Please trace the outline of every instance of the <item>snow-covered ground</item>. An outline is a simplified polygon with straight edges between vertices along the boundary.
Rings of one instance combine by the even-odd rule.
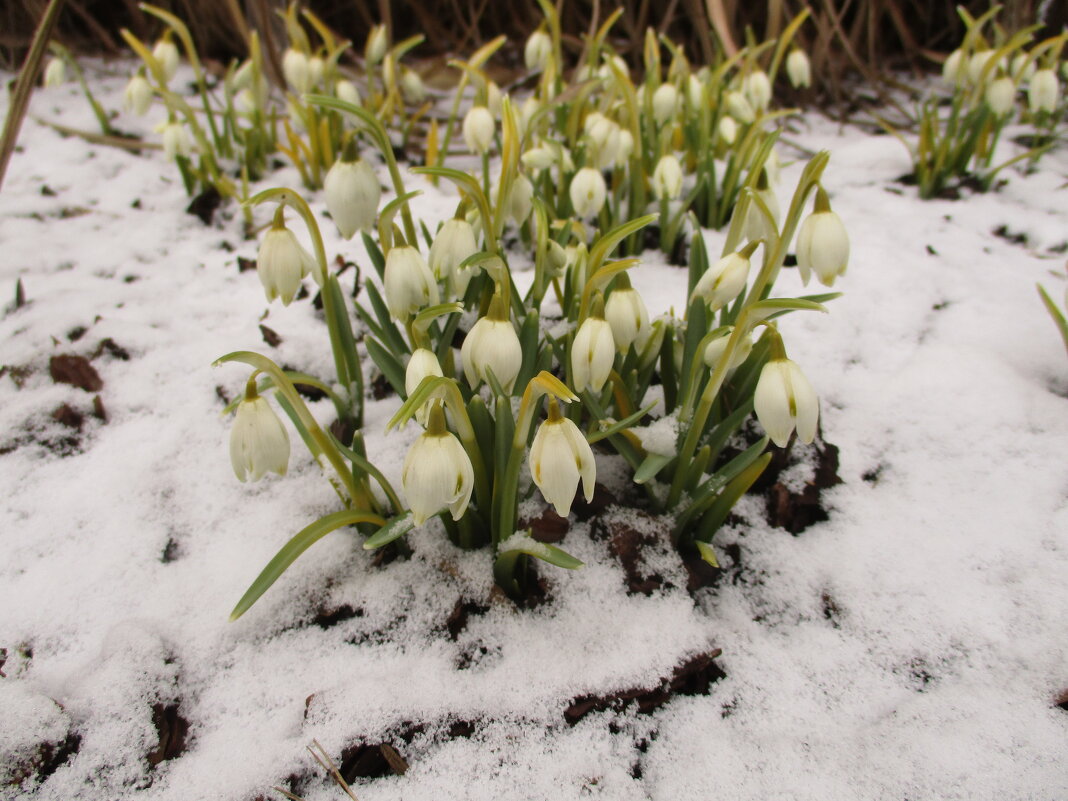
[[[433,523],[410,535],[414,557],[375,567],[354,533],[334,533],[311,548],[239,622],[226,620],[238,597],[289,536],[338,504],[315,464],[295,447],[288,477],[243,486],[231,474],[221,394],[236,395],[247,373],[211,362],[229,350],[259,349],[286,366],[326,377],[332,367],[325,330],[308,301],[268,306],[254,271],[238,272],[237,257],[256,257],[232,203],[207,227],[190,214],[178,174],[157,151],[139,155],[66,137],[28,118],[0,195],[0,454],[0,647],[7,649],[0,686],[0,797],[42,799],[279,799],[278,784],[316,801],[343,797],[304,749],[316,739],[335,760],[358,744],[392,743],[410,767],[403,776],[355,780],[360,801],[435,799],[814,799],[1062,799],[1068,797],[1068,712],[1056,705],[1068,687],[1068,357],[1034,289],[1039,280],[1060,298],[1068,234],[1068,150],[1054,150],[1032,176],[1006,170],[1007,185],[993,193],[924,203],[894,180],[910,169],[901,143],[810,115],[796,121],[791,141],[833,153],[824,181],[853,241],[851,264],[829,316],[799,312],[784,322],[788,349],[821,394],[823,437],[840,448],[840,484],[822,494],[830,517],[795,536],[767,523],[762,498],[747,497],[715,542],[729,570],[718,586],[687,593],[684,570],[668,552],[648,555],[668,588],[628,596],[623,570],[586,523],[575,522],[561,545],[587,565],[574,573],[542,565],[552,600],[530,611],[491,598],[490,554],[457,551]],[[724,676],[705,694],[681,695],[647,715],[628,707],[593,711],[571,727],[563,714],[576,698],[655,686],[678,666],[717,647]],[[416,427],[384,435],[397,398],[370,402],[366,434],[371,457],[394,479]],[[631,276],[652,310],[683,306],[686,274],[651,253]],[[95,122],[73,85],[37,92],[30,115],[89,130]],[[51,380],[50,358],[66,354],[88,356],[103,385],[91,392]],[[411,175],[415,212],[432,227],[453,212],[455,198]],[[342,253],[373,273],[361,248],[323,224],[329,256]],[[93,79],[107,108],[119,108],[125,73]],[[188,722],[182,747],[161,748],[159,727],[168,717]],[[459,599],[483,606],[452,637],[446,624]],[[33,760],[50,763],[48,778],[12,783]],[[296,171],[283,168],[262,184],[298,186]],[[803,164],[785,169],[779,199],[786,201]],[[118,127],[147,132],[152,122],[123,116]],[[780,279],[784,295],[801,289],[795,270]],[[277,348],[264,344],[261,323],[282,337]],[[710,253],[719,253],[723,235],[709,232]],[[17,278],[28,302],[13,308]]]

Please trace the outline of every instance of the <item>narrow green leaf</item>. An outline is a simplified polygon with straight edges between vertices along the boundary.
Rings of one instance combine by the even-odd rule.
[[[398,396],[405,397],[405,369],[392,353],[376,340],[370,337],[365,337],[365,344],[368,354],[381,371]]]
[[[606,426],[604,424],[604,419],[598,423],[604,427],[592,432],[586,436],[587,441],[591,444],[618,433],[632,426],[644,417],[650,413],[652,409],[658,404],[654,402],[621,420]]]
[[[502,544],[498,557],[511,553],[520,553],[537,558],[561,568],[574,570],[582,567],[584,563],[554,545],[539,543],[526,534],[515,534]]]
[[[384,280],[385,257],[377,243],[373,239],[367,232],[362,232],[362,239],[372,264],[378,275],[380,280]]]
[[[747,491],[762,473],[772,458],[770,453],[766,453],[730,482],[713,504],[702,517],[698,524],[694,539],[697,541],[710,542],[712,537],[722,524],[738,499]]]
[[[406,534],[414,528],[414,521],[410,512],[405,512],[385,522],[379,530],[365,541],[362,547],[366,550],[372,550],[380,548]]]
[[[639,467],[635,472],[633,479],[635,483],[643,484],[655,477],[661,470],[677,457],[650,453],[645,458]]]

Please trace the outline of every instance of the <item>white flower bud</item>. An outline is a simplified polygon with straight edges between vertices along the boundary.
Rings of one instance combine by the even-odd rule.
[[[648,311],[639,293],[628,284],[623,287],[617,287],[608,297],[605,304],[605,318],[609,325],[617,348],[621,353],[625,353],[632,343],[640,350],[651,333]]]
[[[325,64],[323,60],[320,56],[313,56],[308,59],[308,70],[310,86],[309,90],[313,89],[319,86],[323,80],[325,69]]]
[[[429,267],[437,278],[448,282],[451,296],[458,299],[463,297],[473,273],[471,269],[460,269],[460,265],[465,259],[478,252],[478,248],[473,226],[465,220],[449,219],[442,226],[435,237],[428,256]]]
[[[607,380],[612,369],[616,350],[611,326],[604,319],[590,316],[585,319],[576,333],[571,349],[571,358],[572,376],[575,392],[581,392],[588,387],[595,392],[599,392]]]
[[[742,90],[753,109],[760,111],[767,110],[772,96],[772,89],[767,75],[763,70],[755,69],[743,78]]]
[[[943,82],[950,86],[956,86],[966,76],[968,66],[964,60],[963,50],[957,49],[950,54],[943,63],[942,72]]]
[[[160,39],[156,43],[153,49],[152,54],[161,67],[166,83],[170,82],[176,74],[180,58],[178,49],[176,45],[168,39]]]
[[[819,408],[818,399],[813,387],[797,365],[789,359],[781,358],[767,362],[761,372],[754,394],[754,406],[758,419],[768,435],[777,446],[786,447],[796,426],[799,441],[807,444],[812,442],[816,433]]]
[[[285,476],[291,448],[288,435],[282,423],[265,398],[256,396],[241,401],[237,407],[230,438],[230,458],[235,475],[241,481],[258,481],[269,471]]]
[[[66,71],[65,62],[60,58],[53,57],[49,61],[45,69],[43,79],[43,85],[46,87],[54,87],[62,85],[65,81],[66,75]]]
[[[752,123],[755,119],[755,113],[752,106],[743,94],[737,91],[727,91],[725,100],[728,113],[739,122],[747,124]]]
[[[799,48],[795,48],[789,54],[786,61],[786,68],[787,74],[792,86],[798,89],[811,86],[811,67],[810,62],[805,52]]]
[[[630,130],[626,128],[621,128],[619,134],[619,141],[618,150],[616,154],[616,164],[621,165],[628,161],[634,150],[634,137]]]
[[[653,116],[658,126],[662,126],[668,121],[674,118],[677,112],[679,96],[677,90],[673,84],[665,83],[659,86],[653,94],[652,101]]]
[[[820,205],[817,198],[817,210],[811,214],[803,221],[799,230],[796,249],[798,267],[801,273],[803,282],[807,285],[811,272],[814,271],[821,283],[831,287],[837,277],[845,274],[848,264],[850,246],[846,229],[839,216],[828,207],[824,210],[818,210]]]
[[[700,277],[693,293],[693,297],[700,297],[709,305],[710,311],[714,313],[735,299],[745,288],[750,267],[750,259],[741,252],[735,252],[721,258]]]
[[[473,390],[482,382],[487,380],[490,370],[506,392],[511,392],[522,363],[522,347],[510,320],[492,318],[495,309],[491,306],[490,313],[477,321],[465,338],[461,350],[461,358],[466,379]]]
[[[1013,59],[1011,63],[1010,75],[1017,81],[1029,81],[1034,75],[1037,69],[1035,63],[1026,52],[1019,52]]]
[[[409,398],[427,376],[442,377],[443,373],[437,358],[433,352],[425,348],[417,348],[413,353],[406,368],[405,377],[405,393]],[[416,419],[422,425],[426,427],[434,395],[416,413]]]
[[[1016,89],[1012,79],[1008,77],[1001,77],[988,84],[985,96],[986,101],[993,113],[998,116],[1006,115],[1013,110]]]
[[[365,59],[370,66],[379,63],[385,55],[388,44],[386,34],[386,29],[384,25],[378,25],[373,27],[368,37],[365,48]]]
[[[381,195],[381,188],[377,177],[371,167],[360,158],[350,162],[339,158],[330,169],[324,179],[324,194],[327,208],[344,239],[351,239],[357,230],[368,231],[373,228]]]
[[[604,178],[599,171],[589,167],[584,167],[578,171],[572,179],[569,189],[570,198],[576,215],[581,218],[589,218],[598,214],[605,203],[607,190]]]
[[[988,77],[995,68],[986,71],[987,65],[997,52],[992,49],[986,49],[974,53],[969,60],[967,66],[967,78],[970,84],[974,86],[980,83],[983,79],[984,69]]]
[[[135,74],[128,83],[124,91],[124,108],[129,111],[142,116],[147,112],[152,102],[153,92],[149,82],[140,74]]]
[[[495,129],[494,117],[486,106],[474,106],[467,113],[463,121],[462,128],[463,136],[468,149],[475,153],[482,154],[487,153],[493,141]]]
[[[454,520],[459,520],[468,508],[474,484],[474,475],[470,458],[456,436],[444,429],[443,423],[436,426],[431,418],[431,427],[416,440],[406,456],[402,470],[402,487],[416,525],[421,525],[427,520],[447,508]],[[441,415],[440,407],[435,407],[430,416]]]
[[[541,109],[541,104],[534,95],[529,95],[521,106],[518,123],[521,132],[524,133],[529,130],[532,121],[535,115]]]
[[[302,52],[294,48],[288,48],[284,53],[282,66],[285,79],[290,88],[297,94],[303,94],[309,91],[312,85],[312,76],[308,57]]]
[[[737,135],[737,124],[732,116],[726,115],[720,118],[718,129],[719,135],[728,146],[735,142]]]
[[[556,154],[552,148],[544,143],[539,145],[524,152],[520,159],[524,167],[531,170],[537,171],[545,169],[553,165],[556,161]]]
[[[406,101],[411,104],[420,104],[425,100],[427,95],[425,86],[419,74],[411,69],[403,68],[401,74],[401,91]]]
[[[486,105],[491,114],[494,119],[499,119],[501,114],[503,98],[502,92],[497,84],[493,81],[489,81],[486,86],[487,92],[487,101]]]
[[[269,302],[279,297],[284,305],[288,305],[299,291],[303,277],[315,271],[315,260],[299,243],[293,233],[276,217],[276,224],[269,229],[261,241],[256,265],[258,274]]]
[[[680,196],[682,189],[683,175],[681,165],[676,157],[670,153],[660,158],[656,166],[652,177],[653,193],[655,197],[661,200],[674,200]]]
[[[530,180],[522,174],[518,174],[511,188],[508,206],[508,214],[518,225],[522,225],[532,211],[533,205],[533,195],[534,189]]]
[[[1055,112],[1060,91],[1059,81],[1054,70],[1046,68],[1036,71],[1029,84],[1028,91],[1028,102],[1029,108],[1032,113],[1043,111],[1050,113]]]
[[[561,416],[557,408],[555,399],[551,399],[549,417],[537,430],[529,452],[529,464],[532,478],[546,499],[561,517],[567,518],[581,479],[586,500],[592,502],[596,478],[596,466],[591,447],[575,423]]]
[[[539,29],[532,33],[525,44],[524,56],[527,69],[531,71],[540,71],[544,70],[552,54],[552,41],[549,35],[544,31]]]
[[[358,90],[354,83],[347,79],[341,79],[336,82],[335,87],[335,93],[338,99],[356,106],[362,105],[362,100]]]
[[[704,99],[703,86],[700,79],[696,75],[691,73],[688,77],[686,90],[687,102],[691,110],[696,110],[704,107]]]
[[[725,353],[733,328],[723,335],[712,340],[706,347],[703,354],[703,361],[709,369],[714,369]],[[753,344],[750,336],[744,336],[737,343],[727,370],[735,370],[747,359],[752,350]]]
[[[773,219],[769,221],[754,199],[749,205],[744,227],[744,235],[747,241],[754,241],[761,239],[768,241],[777,234],[777,226],[780,216],[780,207],[774,192],[770,187],[756,189],[756,196],[763,201]]]
[[[170,122],[165,124],[162,129],[162,145],[165,157],[169,160],[174,160],[180,156],[188,158],[192,151],[191,143],[187,131],[179,122]]]
[[[416,248],[408,245],[392,247],[387,254],[383,280],[386,304],[392,316],[402,322],[422,307],[439,303],[440,296],[436,282],[425,260]]]

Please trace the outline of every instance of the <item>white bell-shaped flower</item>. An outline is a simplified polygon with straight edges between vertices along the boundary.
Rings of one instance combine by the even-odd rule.
[[[443,373],[436,355],[430,350],[426,348],[417,348],[410,358],[405,370],[405,394],[410,397],[424,379],[429,376],[442,377]],[[421,425],[426,427],[433,397],[414,414]]]
[[[693,296],[702,298],[708,305],[711,312],[715,312],[735,299],[746,286],[752,253],[756,246],[752,243],[741,251],[728,254],[717,261],[700,277],[694,289]]]
[[[1051,113],[1055,111],[1060,93],[1060,86],[1056,74],[1052,69],[1045,68],[1036,71],[1030,81],[1028,88],[1028,102],[1029,108],[1032,113],[1044,112]]]
[[[293,233],[284,225],[280,206],[274,222],[261,241],[256,264],[258,274],[269,302],[279,297],[284,305],[288,305],[299,291],[303,277],[315,271],[315,260],[300,244]]]
[[[161,67],[166,84],[170,82],[176,74],[180,59],[178,48],[170,39],[165,38],[157,41],[153,49],[152,54]]]
[[[324,60],[319,56],[315,55],[308,58],[309,87],[309,91],[319,86],[323,79],[326,67]]]
[[[597,170],[590,167],[584,167],[578,171],[572,179],[569,189],[569,194],[575,214],[579,217],[585,219],[595,216],[599,213],[605,202],[607,194],[607,188],[603,175]]]
[[[460,265],[465,259],[478,252],[478,248],[473,226],[465,220],[455,218],[446,221],[436,235],[428,255],[428,265],[437,279],[447,281],[450,296],[457,299],[463,298],[473,273],[473,269],[461,269]]]
[[[269,471],[285,476],[291,448],[288,435],[282,423],[265,398],[254,394],[250,398],[247,393],[245,399],[238,404],[230,437],[230,458],[236,477],[241,481],[257,481]]]
[[[341,79],[336,82],[335,87],[335,93],[338,99],[350,104],[357,106],[362,106],[362,99],[358,89],[352,81],[347,79]]]
[[[461,359],[465,376],[471,389],[476,389],[483,381],[487,381],[490,370],[504,390],[510,394],[521,366],[523,355],[520,341],[510,320],[505,319],[500,297],[495,296],[486,315],[478,320],[465,337],[461,350]]]
[[[974,86],[979,84],[984,78],[984,73],[988,78],[993,68],[987,71],[987,65],[995,55],[996,51],[992,49],[983,49],[975,52],[969,59],[966,70],[966,76],[970,84]]]
[[[681,195],[683,178],[682,168],[678,158],[671,154],[666,154],[660,158],[654,170],[652,178],[653,195],[660,200],[675,200]]]
[[[575,423],[561,415],[555,398],[550,398],[548,419],[538,428],[529,452],[529,465],[532,478],[546,499],[561,517],[567,518],[581,479],[586,500],[592,502],[596,478],[596,466],[591,447]]]
[[[552,53],[552,41],[549,35],[543,30],[539,29],[533,32],[527,40],[524,49],[524,58],[528,71],[543,71],[548,63]]]
[[[778,447],[786,446],[795,427],[800,441],[807,444],[812,442],[816,433],[819,409],[818,398],[813,388],[796,363],[786,358],[781,358],[768,361],[761,372],[754,394],[754,406],[758,419],[768,435]]]
[[[134,113],[139,116],[143,116],[148,110],[151,104],[153,96],[153,91],[148,81],[141,73],[137,73],[130,80],[124,90],[124,108],[128,111]]]
[[[388,44],[385,25],[376,25],[372,29],[368,36],[365,47],[365,59],[371,65],[379,63],[385,56]]]
[[[845,274],[848,264],[850,246],[847,231],[839,216],[831,210],[826,194],[820,186],[817,191],[814,211],[803,221],[799,230],[796,248],[797,264],[806,286],[813,270],[822,284],[831,287],[837,277]]]
[[[493,81],[489,81],[486,86],[486,90],[487,96],[486,105],[494,120],[500,119],[503,103],[503,94],[497,84]]]
[[[950,86],[955,86],[961,82],[966,76],[968,65],[965,61],[963,50],[957,49],[950,54],[943,63],[942,72],[943,82]]]
[[[751,241],[762,239],[769,242],[777,233],[777,226],[780,216],[780,207],[775,192],[770,186],[770,178],[766,169],[762,173],[756,189],[756,195],[764,204],[771,216],[770,221],[755,200],[749,202],[744,227],[744,236],[746,240]]]
[[[508,209],[508,216],[518,225],[522,225],[529,216],[533,208],[533,201],[534,189],[530,179],[521,173],[516,176],[510,191]]]
[[[640,350],[650,334],[650,325],[648,312],[645,304],[638,291],[633,288],[624,272],[616,280],[616,286],[605,302],[605,319],[609,324],[616,347],[621,353],[625,353],[632,343]]]
[[[672,83],[663,83],[654,92],[651,100],[654,119],[658,126],[662,126],[674,118],[677,112],[679,103],[679,96],[678,91]]]
[[[422,307],[439,303],[440,295],[435,279],[425,260],[416,248],[408,245],[399,245],[390,249],[386,257],[383,282],[386,304],[392,316],[402,322]]]
[[[288,48],[284,53],[282,65],[283,73],[287,84],[295,94],[304,94],[310,90],[313,83],[311,69],[308,56],[296,48]]]
[[[714,369],[724,356],[733,328],[708,343],[703,353],[703,360],[707,367]],[[736,369],[747,359],[752,350],[753,344],[750,336],[743,336],[736,345],[729,365],[727,369],[732,371]]]
[[[474,106],[467,112],[462,124],[462,133],[468,149],[475,153],[482,154],[487,153],[493,141],[495,129],[494,117],[486,106]]]
[[[703,107],[705,98],[703,88],[703,84],[696,74],[691,74],[687,77],[686,88],[686,93],[687,103],[690,109],[695,111]]]
[[[786,61],[786,69],[788,77],[793,87],[799,89],[811,86],[811,67],[810,62],[805,52],[799,48],[795,48],[789,54]]]
[[[599,392],[607,380],[613,367],[616,349],[612,328],[606,320],[599,316],[591,316],[583,321],[575,335],[570,352],[573,382],[575,391],[580,392],[589,387],[593,392]]]
[[[444,416],[440,404],[435,403],[430,412],[427,430],[413,444],[405,458],[402,470],[402,485],[415,525],[421,525],[436,514],[448,509],[454,520],[459,520],[468,508],[474,484],[474,474],[470,459],[457,437],[445,429]]]
[[[726,115],[721,117],[718,126],[718,132],[720,137],[728,146],[733,144],[737,137],[737,124],[735,120],[732,116]]]
[[[763,111],[768,108],[772,95],[772,88],[767,74],[763,70],[754,69],[744,77],[742,87],[742,91],[754,110]]]
[[[746,124],[751,123],[755,120],[755,113],[751,104],[741,92],[737,91],[727,91],[725,101],[728,113],[739,122]]]
[[[192,152],[192,147],[188,133],[182,124],[173,121],[164,124],[161,132],[162,146],[165,157],[169,160],[174,160],[180,156],[188,158]]]
[[[999,117],[1011,112],[1014,106],[1016,88],[1012,79],[1005,75],[987,84],[985,99],[992,112]]]
[[[361,158],[347,160],[343,157],[336,161],[326,175],[323,183],[326,206],[344,239],[351,239],[357,230],[370,231],[374,226],[381,194],[381,186],[372,168]]]
[[[412,105],[421,104],[426,98],[427,94],[425,86],[423,81],[419,74],[413,70],[404,68],[401,73],[401,90],[405,100]]]
[[[45,88],[61,86],[65,81],[66,77],[66,68],[65,63],[62,58],[53,57],[49,61],[45,69],[43,79],[43,84]]]
[[[1030,81],[1037,69],[1035,63],[1026,52],[1020,52],[1012,59],[1010,73],[1014,80],[1019,81]]]

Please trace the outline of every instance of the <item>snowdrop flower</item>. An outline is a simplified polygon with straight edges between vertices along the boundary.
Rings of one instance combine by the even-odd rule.
[[[322,58],[318,56],[313,56],[308,59],[308,69],[310,85],[309,89],[313,89],[321,84],[325,70],[325,64]]]
[[[487,94],[487,99],[486,106],[494,119],[499,119],[501,112],[503,95],[498,85],[494,81],[489,81],[486,86]]]
[[[463,136],[469,150],[482,155],[488,151],[493,140],[495,125],[493,116],[486,106],[474,106],[468,112],[463,120],[462,129]]]
[[[191,154],[192,148],[188,134],[183,126],[177,122],[168,122],[162,126],[162,145],[165,157],[169,160],[176,160],[179,156],[188,158]]]
[[[427,376],[442,377],[443,373],[437,358],[433,352],[426,348],[417,348],[409,360],[405,373],[405,393],[409,398]],[[428,422],[431,404],[432,406],[433,397],[414,414],[418,422],[425,427]]]
[[[755,69],[744,77],[742,86],[744,95],[754,109],[760,111],[767,109],[772,96],[772,89],[767,75],[763,70]]]
[[[768,435],[778,447],[786,446],[796,426],[799,441],[806,444],[813,442],[816,432],[819,408],[817,394],[796,363],[786,358],[779,358],[767,362],[761,372],[754,395],[754,406],[758,419]]]
[[[461,270],[460,265],[464,260],[478,251],[473,225],[462,219],[451,219],[446,221],[438,232],[429,251],[428,264],[436,278],[447,281],[450,289],[450,295],[458,299],[463,297],[473,273],[470,269]]]
[[[575,335],[570,354],[571,358],[572,376],[575,392],[581,392],[588,387],[598,393],[606,382],[613,367],[616,347],[611,326],[605,319],[591,315],[584,320]]]
[[[490,370],[504,390],[510,393],[520,368],[523,355],[519,339],[510,321],[504,317],[503,308],[499,297],[495,296],[486,315],[478,320],[467,335],[461,348],[461,359],[465,375],[471,388],[477,388],[480,383],[487,380]]]
[[[735,142],[737,135],[737,124],[732,116],[722,116],[718,125],[718,131],[720,136],[727,145],[731,145]]]
[[[336,82],[335,87],[335,93],[338,99],[353,105],[359,106],[363,103],[358,90],[353,82],[347,79],[341,79]]]
[[[750,264],[750,258],[756,246],[754,242],[741,251],[729,254],[721,258],[702,275],[695,286],[693,297],[700,297],[708,304],[710,311],[714,313],[735,299],[746,286]]]
[[[811,86],[811,66],[808,58],[804,51],[798,48],[794,48],[787,57],[786,64],[786,68],[787,74],[792,86],[797,89]]]
[[[966,71],[966,75],[969,82],[973,85],[977,85],[981,80],[987,64],[995,54],[996,51],[992,49],[988,49],[975,52],[968,61]]]
[[[282,423],[265,398],[255,394],[255,388],[250,386],[245,398],[238,405],[230,438],[230,458],[235,475],[241,481],[258,481],[269,471],[285,476],[291,448],[288,435]]]
[[[1030,58],[1026,52],[1021,52],[1014,57],[1011,63],[1010,75],[1016,80],[1030,81],[1036,71],[1035,63]]]
[[[62,85],[65,81],[66,75],[66,69],[64,61],[60,58],[53,57],[49,61],[45,69],[43,80],[44,87],[54,87]]]
[[[733,327],[731,327],[725,334],[712,340],[706,347],[703,354],[703,361],[709,369],[714,369],[724,355]],[[752,350],[753,344],[750,336],[743,336],[735,346],[735,350],[727,369],[732,371],[745,362]]]
[[[371,65],[376,64],[382,60],[385,55],[388,44],[386,34],[386,30],[384,25],[376,25],[372,29],[368,37],[365,48],[365,59]]]
[[[777,226],[780,215],[780,209],[775,192],[769,187],[769,177],[766,168],[762,173],[757,185],[756,195],[765,205],[771,216],[769,221],[755,199],[749,203],[744,224],[744,236],[749,241],[755,241],[761,239],[768,241],[777,234]]]
[[[445,428],[444,414],[438,402],[431,407],[427,430],[414,443],[406,456],[402,470],[402,485],[415,525],[421,525],[431,517],[448,508],[454,520],[459,520],[467,510],[474,484],[474,475],[470,459],[457,437]]]
[[[151,104],[153,92],[149,83],[141,73],[137,73],[129,81],[124,91],[124,108],[129,111],[141,116],[147,112]]]
[[[1058,97],[1060,93],[1060,87],[1055,71],[1047,68],[1036,71],[1029,84],[1028,91],[1028,103],[1030,111],[1034,113],[1041,111],[1052,113],[1056,108]]]
[[[1009,113],[1014,108],[1015,86],[1011,78],[1007,77],[1001,77],[988,84],[985,97],[987,103],[995,115],[1002,116]]]
[[[508,205],[508,215],[519,225],[523,224],[532,211],[534,189],[530,180],[524,175],[518,174],[511,188]]]
[[[179,63],[180,58],[177,46],[166,37],[157,41],[153,49],[152,54],[161,67],[165,81],[165,83],[169,83],[176,73]]]
[[[303,52],[291,47],[285,51],[282,64],[283,72],[286,82],[295,93],[304,94],[312,88],[313,78],[308,58]]]
[[[959,49],[952,52],[946,59],[943,64],[942,73],[943,82],[951,86],[957,85],[967,74],[968,66],[965,62],[963,52]]]
[[[373,228],[381,195],[381,188],[376,175],[370,166],[358,157],[347,161],[344,156],[335,162],[325,177],[323,184],[326,206],[344,239],[351,239],[357,230],[368,231]]]
[[[589,218],[598,214],[605,203],[607,191],[606,183],[602,175],[598,170],[588,167],[584,167],[578,171],[572,179],[569,189],[569,195],[576,215],[582,218]]]
[[[390,249],[386,257],[384,272],[384,288],[386,304],[392,316],[401,322],[422,307],[439,303],[439,291],[433,275],[425,260],[416,248],[408,245],[399,245]]]
[[[410,104],[421,104],[426,98],[426,88],[419,74],[413,70],[404,68],[401,74],[401,89],[404,97]]]
[[[539,29],[532,33],[525,44],[524,53],[525,63],[529,71],[540,71],[544,70],[551,56],[552,50],[552,42],[550,36],[544,31]]]
[[[663,125],[675,116],[677,110],[679,97],[678,92],[673,84],[665,83],[659,86],[653,94],[652,99],[653,116],[658,126]]]
[[[829,201],[823,188],[818,187],[814,211],[802,222],[798,235],[796,250],[797,262],[804,285],[808,283],[811,273],[815,272],[821,283],[831,287],[837,277],[844,274],[847,268],[850,249],[848,235],[840,217],[830,209]]]
[[[522,163],[527,169],[539,171],[547,168],[556,162],[556,155],[551,147],[545,144],[541,144],[537,146],[529,149],[523,153],[520,159]]]
[[[619,132],[619,139],[618,150],[616,154],[616,164],[620,165],[628,161],[634,150],[634,137],[630,130],[622,127]]]
[[[616,286],[606,300],[604,316],[610,327],[615,344],[620,353],[625,353],[633,342],[639,350],[650,335],[650,325],[648,312],[643,300],[637,290],[633,289],[627,276],[624,272],[616,280]]]
[[[735,91],[727,92],[725,100],[728,113],[739,122],[747,124],[753,122],[755,118],[755,113],[751,104],[741,92]]]
[[[315,272],[315,260],[300,244],[293,233],[286,227],[279,207],[273,225],[264,236],[259,249],[256,265],[258,274],[269,303],[279,297],[284,305],[288,306],[300,289],[302,279],[310,272]]]
[[[681,165],[676,157],[670,153],[660,158],[654,170],[652,178],[653,192],[654,196],[661,200],[673,200],[678,198],[681,193],[683,177]]]
[[[536,433],[529,452],[529,465],[532,478],[546,499],[561,517],[567,518],[581,478],[586,501],[592,501],[595,488],[596,466],[591,447],[575,423],[561,415],[555,398],[550,397],[548,419],[541,425]]]
[[[686,92],[687,102],[690,108],[696,110],[704,106],[704,100],[703,85],[697,75],[691,73],[688,77],[687,81]]]

